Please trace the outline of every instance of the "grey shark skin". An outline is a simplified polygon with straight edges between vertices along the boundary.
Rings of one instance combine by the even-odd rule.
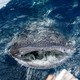
[[[30,23],[28,27],[24,29],[24,31],[22,33],[18,34],[15,40],[11,46],[10,50],[9,51],[9,55],[10,55],[21,64],[27,67],[29,66],[30,67],[42,69],[45,68],[45,69],[48,68],[53,67],[58,64],[59,64],[65,60],[76,51],[75,50],[74,44],[73,46],[70,42],[69,44],[69,40],[65,38],[63,34],[60,33],[55,29],[54,28],[50,29],[51,24],[47,25],[46,26],[46,21],[40,21],[36,22]],[[44,27],[45,26],[47,27]]]

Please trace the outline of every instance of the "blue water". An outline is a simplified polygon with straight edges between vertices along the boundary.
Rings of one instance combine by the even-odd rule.
[[[51,74],[56,73],[56,74],[64,68],[70,71],[75,76],[79,79],[80,79],[80,1],[78,0],[11,0],[6,6],[0,9],[0,80],[45,80],[48,74]],[[46,17],[56,21],[55,25],[55,29],[56,28],[67,37],[73,37],[76,41],[77,42],[76,46],[77,50],[75,54],[68,59],[67,61],[60,65],[54,68],[42,70],[29,68],[24,67],[17,63],[14,59],[9,56],[7,51],[6,50],[8,44],[13,38],[15,34],[19,33],[24,30],[24,29],[29,22],[30,21],[35,21],[37,19],[41,19],[46,18]],[[49,11],[50,9],[50,13]]]

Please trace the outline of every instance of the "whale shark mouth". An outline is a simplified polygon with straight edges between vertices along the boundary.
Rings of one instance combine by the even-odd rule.
[[[18,49],[19,51],[18,50],[19,54],[15,54],[14,56],[15,56],[22,59],[22,60],[26,61],[37,60],[35,59],[40,60],[44,58],[47,58],[49,56],[55,56],[56,60],[57,58],[62,59],[63,56],[67,56],[70,54],[68,53],[73,53],[74,50],[72,49],[73,50],[60,46],[53,46],[49,47],[26,47]]]
[[[68,58],[70,55],[71,54],[75,52],[75,48],[71,48],[73,49],[62,46],[52,46],[50,47],[23,47],[16,50],[16,49],[13,51],[12,49],[12,51],[11,54],[10,54],[14,59],[18,61],[18,63],[19,63],[27,67],[29,66],[30,68],[30,66],[34,68],[39,68],[40,69],[53,67],[58,64],[59,64]],[[14,53],[12,53],[12,52],[16,52]]]
[[[58,64],[62,63],[64,61],[71,55],[76,51],[75,47],[70,41],[69,43],[69,39],[65,38],[66,37],[55,29],[51,27],[51,26],[53,22],[52,21],[48,19],[48,22],[46,18],[46,20],[41,20],[35,21],[29,24],[28,27],[23,30],[23,32],[21,32],[21,33],[17,35],[16,39],[13,39],[12,42],[11,47],[9,51],[10,55],[17,61],[22,65],[23,65],[27,67],[29,66],[30,67],[42,69],[45,68],[50,68],[56,66]]]

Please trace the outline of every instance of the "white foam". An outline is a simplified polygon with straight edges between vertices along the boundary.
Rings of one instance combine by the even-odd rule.
[[[6,6],[11,0],[0,0],[0,9]]]
[[[48,16],[52,11],[54,9],[51,9],[47,10],[47,11],[44,15],[44,16]]]
[[[73,6],[72,5],[73,8],[78,7],[79,3],[78,4],[78,0],[75,0]]]

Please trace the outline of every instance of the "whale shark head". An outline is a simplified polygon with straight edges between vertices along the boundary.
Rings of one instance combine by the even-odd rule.
[[[35,21],[29,24],[23,31],[18,34],[14,42],[11,46],[9,51],[9,55],[10,55],[21,64],[27,67],[29,66],[30,67],[43,69],[44,68],[50,68],[56,66],[58,64],[59,64],[65,60],[71,55],[75,52],[76,49],[75,48],[71,43],[68,38],[67,38],[61,33],[57,30],[52,27],[51,23],[48,25],[47,21],[43,21],[39,20],[41,21]]]

